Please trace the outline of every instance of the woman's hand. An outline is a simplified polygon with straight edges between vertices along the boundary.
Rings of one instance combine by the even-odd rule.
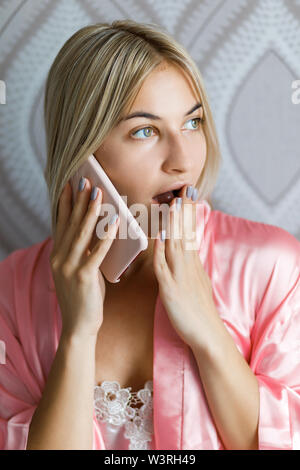
[[[196,228],[196,207],[197,201],[193,201],[186,196],[186,184],[180,192],[182,203],[180,210],[176,210],[176,197],[170,204],[170,217],[169,222],[170,232],[163,243],[160,239],[160,232],[155,241],[153,263],[154,269],[159,285],[159,294],[174,328],[183,341],[191,346],[197,344],[197,346],[204,345],[210,333],[214,328],[215,322],[220,320],[213,298],[211,282],[201,263],[197,249]]]
[[[85,186],[82,191],[78,191],[73,210],[72,206],[72,190],[70,184],[66,184],[59,200],[58,217],[53,248],[50,255],[51,269],[62,316],[62,332],[69,334],[82,334],[96,336],[103,321],[103,306],[105,295],[105,282],[99,268],[110,247],[115,236],[119,225],[119,218],[115,224],[108,225],[108,230],[103,239],[99,239],[92,249],[89,249],[97,221],[103,194],[99,189],[95,200],[91,200],[91,182],[85,177]]]

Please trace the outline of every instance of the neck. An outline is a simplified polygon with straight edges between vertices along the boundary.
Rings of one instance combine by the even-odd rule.
[[[115,284],[106,282],[106,286],[110,289],[121,288],[135,285],[140,284],[151,284],[156,283],[156,277],[153,268],[153,253],[154,239],[148,239],[148,246],[147,250],[142,251],[134,261],[130,265],[120,279],[120,282]]]

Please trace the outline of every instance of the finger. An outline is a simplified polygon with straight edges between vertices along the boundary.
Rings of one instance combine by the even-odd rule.
[[[198,197],[198,189],[195,187],[194,186],[194,191],[192,197],[193,204],[192,202],[193,209],[192,214],[192,228],[193,246],[193,251],[197,250],[197,217]]]
[[[165,241],[160,238],[166,236],[166,230],[162,230],[158,232],[155,240],[153,254],[153,267],[158,281],[164,282],[168,272],[168,267],[165,255]]]
[[[187,208],[188,210],[186,219],[186,223],[184,228],[185,236],[185,249],[187,253],[192,253],[197,249],[196,242],[196,202],[192,202]]]
[[[193,249],[193,207],[194,203],[193,199],[197,193],[194,186],[187,185],[182,188],[181,194],[183,199],[182,230],[182,239],[183,251],[187,252]]]
[[[178,197],[174,199],[174,207],[172,207],[171,226],[172,238],[174,242],[174,246],[178,249],[181,248],[182,242],[181,244],[182,238],[182,197]]]
[[[88,248],[95,232],[95,227],[99,216],[102,199],[102,191],[98,187],[98,192],[96,198],[92,200],[90,198],[89,202],[86,214],[85,214],[76,234],[75,235],[70,247],[69,256],[69,263],[74,267],[78,266],[82,261],[84,257],[88,256],[89,253]]]
[[[104,238],[99,239],[95,245],[86,261],[83,266],[86,270],[96,271],[101,267],[102,262],[110,248],[113,242],[116,237],[118,231],[120,220],[120,216],[113,224],[109,224],[107,232],[105,232]]]
[[[173,274],[175,271],[177,261],[178,263],[178,258],[182,253],[182,245],[180,229],[181,221],[181,205],[178,205],[178,201],[182,203],[182,198],[174,198],[170,204],[169,219],[170,234],[169,235],[165,242],[165,257],[170,270]],[[176,208],[179,207],[179,210]]]
[[[53,251],[56,251],[59,246],[60,246],[63,235],[65,233],[69,218],[72,211],[71,205],[72,195],[72,190],[71,186],[69,182],[67,182],[63,189],[59,199],[58,205],[56,225],[55,229],[54,238]]]
[[[182,199],[182,231],[183,229],[182,237],[183,241],[184,239],[184,231],[186,223],[188,222],[187,219],[189,212],[191,203],[192,203],[191,197],[188,196],[192,194],[193,190],[193,186],[187,185],[185,185],[181,190],[179,195]]]
[[[85,178],[85,185],[81,192],[78,189],[76,196],[74,206],[65,231],[63,235],[59,249],[59,256],[62,262],[68,257],[73,241],[79,229],[81,223],[87,210],[89,204],[91,193],[91,183],[88,178]]]

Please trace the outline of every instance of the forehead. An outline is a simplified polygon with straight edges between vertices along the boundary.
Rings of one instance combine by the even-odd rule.
[[[194,90],[194,84],[189,74],[178,66],[169,65],[162,68],[158,67],[151,72],[145,79],[130,108],[126,114],[142,106],[146,106],[152,108],[155,106],[161,109],[167,108],[166,110],[174,106],[174,109],[181,105],[185,110],[199,99]]]
[[[183,70],[178,66],[169,65],[162,68],[156,67],[145,79],[141,87],[139,95],[148,92],[150,87],[158,84],[163,87],[168,87],[172,92],[172,88],[176,87],[185,88],[189,91],[192,87],[192,80],[188,73]]]

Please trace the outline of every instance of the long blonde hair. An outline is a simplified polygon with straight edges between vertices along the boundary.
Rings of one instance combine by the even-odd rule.
[[[123,117],[125,110],[130,109],[146,77],[160,64],[167,63],[178,66],[189,75],[196,95],[202,104],[204,121],[203,128],[207,145],[207,156],[205,165],[196,186],[199,190],[199,199],[206,199],[211,204],[210,196],[217,180],[221,158],[215,126],[200,72],[187,51],[157,25],[152,23],[140,23],[127,19],[114,21],[110,24],[106,23],[98,23],[86,26],[74,33],[63,45],[50,68],[46,82],[44,108],[47,154],[47,161],[44,174],[48,188],[51,209],[52,237],[55,231],[59,198],[65,185],[84,161],[98,149],[111,130]]]

